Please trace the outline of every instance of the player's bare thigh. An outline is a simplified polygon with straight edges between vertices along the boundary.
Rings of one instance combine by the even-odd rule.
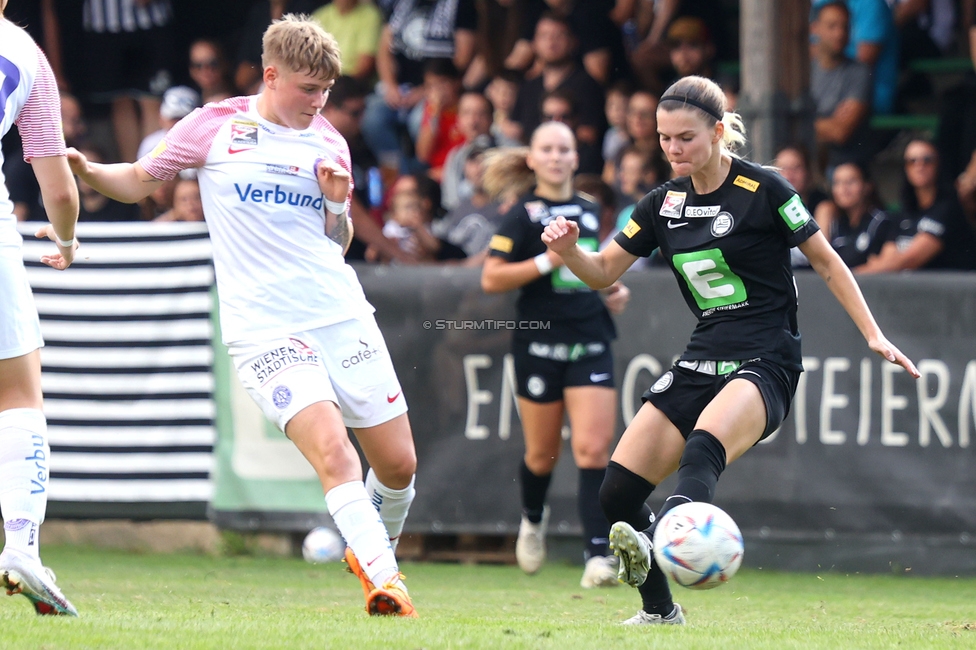
[[[363,479],[362,469],[359,457],[349,437],[336,402],[324,400],[310,404],[299,411],[285,424],[285,433],[301,452],[313,467],[319,477],[325,492],[340,484]]]
[[[759,388],[749,380],[736,378],[729,381],[709,403],[699,416],[695,427],[709,432],[722,443],[726,450],[726,462],[731,463],[757,443],[766,427],[766,406]]]
[[[564,388],[564,399],[571,426],[571,444],[576,465],[581,469],[602,469],[608,464],[610,447],[615,433],[617,393],[615,389],[603,386],[573,386]]]
[[[649,402],[645,402],[623,434],[610,459],[642,477],[654,485],[658,485],[677,469],[686,442],[680,432],[662,412]]]
[[[532,473],[541,476],[552,472],[558,460],[562,445],[562,428],[564,417],[564,402],[560,400],[549,402],[536,402],[523,397],[518,397],[519,412],[526,449],[524,458],[526,465]]]

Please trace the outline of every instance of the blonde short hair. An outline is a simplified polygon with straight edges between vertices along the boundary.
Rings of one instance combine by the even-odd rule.
[[[272,23],[264,33],[263,40],[262,66],[280,65],[294,72],[306,72],[316,77],[335,79],[341,74],[341,63],[339,47],[334,37],[308,16],[289,13]]]

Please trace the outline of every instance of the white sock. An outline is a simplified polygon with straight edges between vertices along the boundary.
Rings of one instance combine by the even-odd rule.
[[[23,408],[0,411],[0,510],[4,519],[5,549],[12,549],[36,558],[39,556],[39,544],[38,527],[44,520],[47,504],[50,448],[48,444],[46,419],[40,410]]]
[[[396,490],[383,485],[377,478],[371,467],[367,473],[365,484],[367,493],[374,506],[378,511],[388,533],[393,550],[395,551],[411,504],[414,499],[416,492],[414,487],[415,481],[415,476],[411,478],[410,484],[405,488]]]
[[[353,481],[333,487],[325,496],[328,509],[336,525],[347,544],[352,550],[369,579],[377,586],[381,586],[398,577],[399,571],[386,529],[369,499],[363,482]]]

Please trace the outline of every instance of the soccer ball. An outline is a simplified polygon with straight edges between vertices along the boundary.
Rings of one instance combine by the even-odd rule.
[[[677,506],[666,513],[655,529],[653,540],[654,558],[665,574],[681,586],[699,590],[715,588],[728,581],[737,571],[742,561],[744,551],[742,537],[739,528],[728,514],[716,506],[703,502],[692,502]]]
[[[311,563],[323,563],[340,561],[344,556],[346,545],[340,534],[328,527],[317,527],[309,532],[303,542],[302,550],[304,559]]]

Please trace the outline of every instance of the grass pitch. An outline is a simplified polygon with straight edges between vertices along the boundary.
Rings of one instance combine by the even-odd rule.
[[[187,555],[141,555],[99,550],[46,547],[43,560],[57,572],[59,584],[81,612],[81,619],[36,617],[27,600],[19,596],[2,600],[3,646],[25,650],[33,648],[185,648],[189,649],[304,648],[429,648],[623,649],[682,648],[966,648],[976,647],[976,579],[781,573],[744,569],[727,585],[707,593],[675,588],[675,597],[687,610],[688,626],[623,628],[618,624],[639,608],[639,595],[629,587],[585,591],[578,586],[582,568],[551,564],[531,578],[514,567],[407,564],[402,567],[421,619],[372,619],[365,614],[359,582],[339,564],[311,566],[298,559],[250,557],[217,558]]]

